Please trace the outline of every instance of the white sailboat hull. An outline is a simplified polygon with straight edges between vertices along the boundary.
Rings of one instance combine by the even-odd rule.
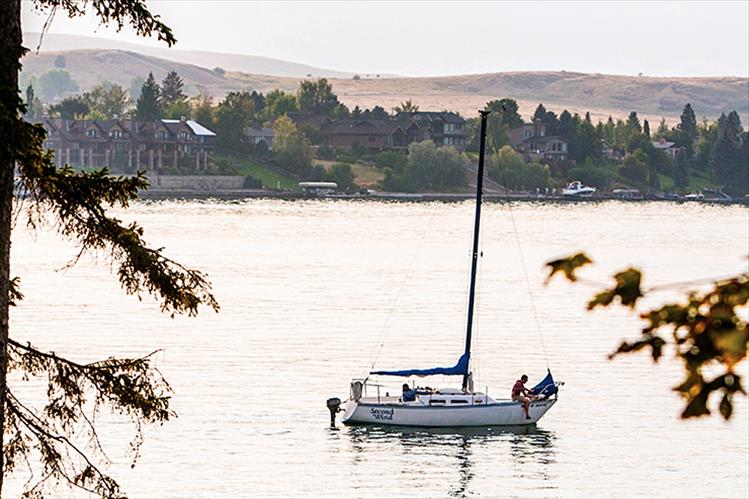
[[[556,398],[531,402],[529,413],[531,419],[526,419],[521,403],[510,401],[498,401],[490,404],[447,407],[421,406],[412,406],[393,404],[379,404],[365,403],[349,400],[345,407],[342,422],[346,424],[368,424],[431,427],[512,426],[534,424],[555,404]]]

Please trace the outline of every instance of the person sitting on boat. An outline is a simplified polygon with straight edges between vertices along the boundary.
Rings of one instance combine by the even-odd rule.
[[[512,389],[512,400],[515,401],[521,402],[527,419],[532,419],[529,415],[529,403],[536,397],[524,386],[528,379],[527,375],[523,374],[520,379],[516,381]]]
[[[417,394],[416,390],[411,389],[410,386],[406,383],[404,383],[402,387],[403,392],[402,397],[403,402],[411,402],[416,400],[416,394]]]

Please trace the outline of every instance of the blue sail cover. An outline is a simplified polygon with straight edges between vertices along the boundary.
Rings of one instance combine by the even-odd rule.
[[[428,369],[417,369],[394,371],[374,371],[369,374],[376,375],[399,376],[407,377],[412,376],[450,375],[466,375],[468,371],[468,363],[469,358],[467,354],[463,354],[454,367],[439,367]]]
[[[549,369],[547,376],[539,383],[535,387],[530,390],[532,394],[539,396],[543,396],[548,397],[557,393],[558,389],[555,383],[552,375]]]

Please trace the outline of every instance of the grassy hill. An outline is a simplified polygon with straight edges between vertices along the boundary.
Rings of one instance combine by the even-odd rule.
[[[662,117],[672,120],[678,117],[685,103],[690,102],[698,116],[714,119],[722,112],[737,110],[745,123],[749,122],[749,79],[737,77],[690,78],[684,77],[639,77],[561,72],[518,72],[423,78],[386,77],[355,80],[351,78],[329,78],[341,101],[350,107],[357,105],[364,108],[378,104],[390,109],[408,98],[425,110],[454,110],[470,117],[489,100],[508,96],[516,99],[524,116],[531,115],[540,101],[546,108],[558,112],[564,109],[581,113],[590,111],[593,118],[624,117],[633,109],[642,117],[650,119],[653,126]],[[105,80],[128,87],[135,77],[145,78],[151,70],[158,79],[162,79],[168,71],[175,70],[184,78],[186,93],[195,94],[201,86],[218,98],[233,90],[256,90],[264,92],[277,88],[294,92],[301,78],[275,76],[232,71],[220,74],[201,66],[142,54],[137,52],[111,49],[87,49],[33,54],[24,57],[23,77],[38,76],[55,67],[54,60],[59,55],[65,56],[65,68],[84,91]]]
[[[88,49],[122,50],[187,64],[193,64],[211,69],[217,66],[227,70],[287,77],[305,77],[309,74],[318,77],[330,77],[351,78],[355,73],[315,67],[309,65],[266,57],[242,54],[222,53],[204,51],[184,50],[177,48],[168,48],[163,45],[151,46],[138,43],[130,43],[115,39],[76,35],[52,33],[46,33],[39,48],[40,53]],[[23,37],[25,46],[35,49],[39,45],[40,33],[24,32]]]

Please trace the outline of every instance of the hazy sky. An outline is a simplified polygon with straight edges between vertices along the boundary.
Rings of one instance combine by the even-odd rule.
[[[416,76],[536,70],[557,70],[655,76],[749,76],[749,1],[726,2],[436,2],[284,2],[151,0],[147,3],[174,31],[180,49],[244,53],[300,62],[324,68],[366,73],[385,73]],[[89,35],[157,45],[155,41],[141,40],[129,31],[117,34],[114,29],[98,26],[92,16],[72,20],[58,14],[49,32]],[[32,10],[32,2],[24,0],[24,31],[39,31],[45,18]]]

